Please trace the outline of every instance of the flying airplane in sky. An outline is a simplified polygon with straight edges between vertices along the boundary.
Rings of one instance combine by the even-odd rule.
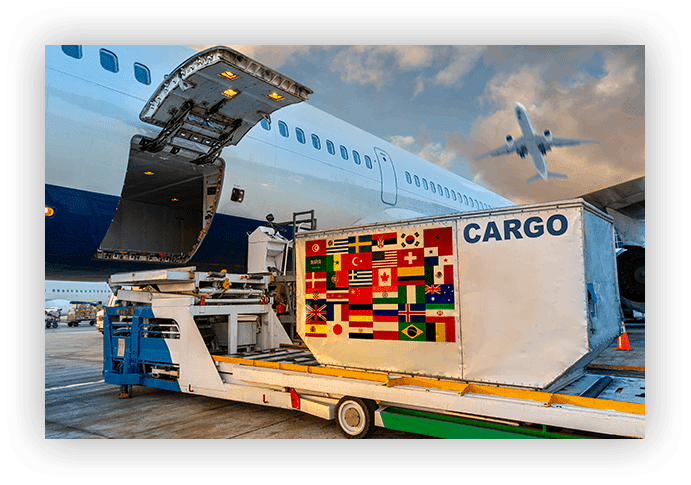
[[[104,281],[112,274],[141,268],[154,269],[176,265],[197,266],[198,270],[246,271],[247,234],[265,223],[270,212],[276,221],[290,221],[294,212],[314,210],[320,229],[514,205],[511,201],[305,103],[312,90],[227,47],[215,47],[199,53],[188,47],[62,45],[46,46],[45,161],[45,271],[46,279]]]
[[[582,140],[553,137],[551,130],[546,130],[541,134],[535,133],[527,112],[523,104],[515,103],[514,112],[522,133],[521,137],[514,139],[510,134],[505,136],[506,142],[505,146],[500,147],[476,157],[476,160],[505,155],[515,152],[522,158],[529,154],[538,174],[530,178],[525,182],[530,183],[542,178],[546,181],[550,178],[567,178],[567,175],[548,171],[544,155],[554,147],[574,146],[589,143],[600,143],[595,140]]]

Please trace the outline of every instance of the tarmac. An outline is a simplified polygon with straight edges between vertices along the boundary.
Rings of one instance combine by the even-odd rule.
[[[189,439],[342,439],[343,435],[335,421],[328,421],[300,412],[192,395],[137,386],[133,386],[132,398],[119,399],[119,387],[105,383],[102,374],[102,334],[93,326],[69,327],[62,321],[57,329],[45,329],[45,439],[142,439],[146,438]],[[627,327],[631,351],[616,350],[616,341],[591,363],[589,371],[633,372],[640,377],[645,374],[645,326]],[[396,439],[429,438],[420,435],[378,428],[371,439]]]
[[[104,383],[102,374],[102,334],[92,326],[67,327],[62,321],[58,329],[45,329],[45,439],[144,439],[149,438],[184,439],[345,439],[335,421],[328,421],[300,412],[135,386],[130,399],[118,399],[120,387]],[[371,439],[395,439],[428,438],[420,435],[378,428]]]

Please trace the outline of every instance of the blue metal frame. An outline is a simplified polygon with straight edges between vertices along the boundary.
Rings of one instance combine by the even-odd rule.
[[[178,382],[161,379],[156,379],[143,372],[143,363],[155,363],[169,365],[173,363],[170,353],[164,340],[153,338],[142,338],[142,327],[143,319],[154,317],[151,307],[145,306],[132,306],[128,307],[106,307],[104,316],[103,337],[104,346],[103,350],[104,360],[103,376],[106,383],[118,385],[131,385],[138,384],[146,386],[175,391],[181,391]],[[132,317],[130,336],[114,336],[111,320],[111,316],[122,315],[123,313]],[[122,357],[117,356],[117,350],[122,339],[124,346],[124,352]]]

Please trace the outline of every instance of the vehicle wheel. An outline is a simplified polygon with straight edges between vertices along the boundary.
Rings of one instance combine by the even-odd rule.
[[[365,438],[371,435],[375,431],[374,418],[374,404],[367,400],[345,396],[341,399],[337,406],[337,421],[342,432],[345,437],[350,439],[355,438]]]
[[[71,327],[74,325],[71,323],[66,324],[69,326],[67,327]]]
[[[57,322],[53,322],[52,327],[54,328],[58,328],[58,324]]]
[[[51,323],[49,322],[48,321],[45,325],[45,328],[49,328],[51,327]]]
[[[93,320],[89,322],[90,326],[94,326],[95,324],[95,320],[94,322]]]

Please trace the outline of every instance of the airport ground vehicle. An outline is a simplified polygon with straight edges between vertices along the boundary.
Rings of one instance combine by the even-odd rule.
[[[193,267],[112,275],[110,282],[120,306],[108,306],[104,320],[104,379],[128,394],[134,384],[301,411],[337,421],[346,437],[367,437],[377,426],[443,437],[645,437],[645,404],[623,392],[620,400],[596,398],[612,380],[585,375],[585,366],[621,332],[611,218],[579,200],[296,234],[295,242],[297,330],[305,346],[294,345],[272,309],[271,275],[196,272]]]

